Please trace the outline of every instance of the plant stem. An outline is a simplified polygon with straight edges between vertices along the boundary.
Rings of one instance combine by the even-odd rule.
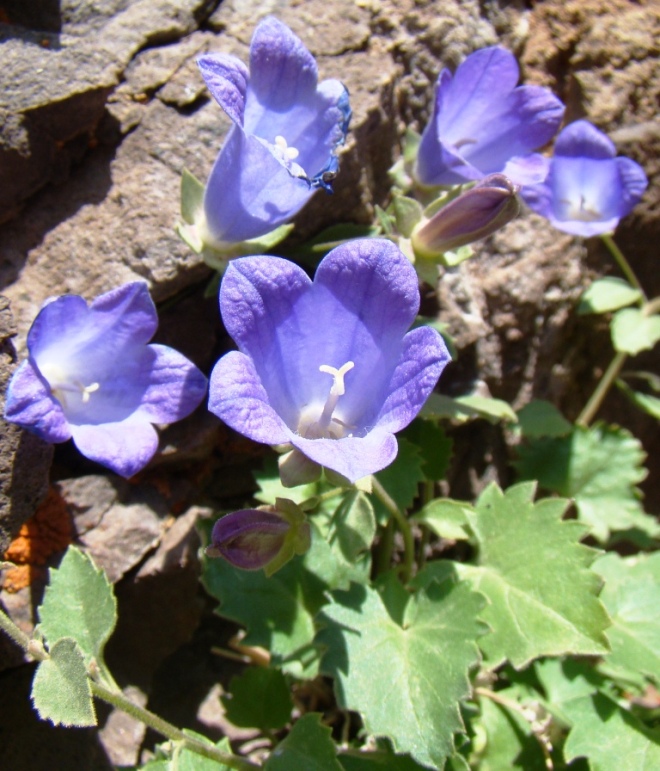
[[[399,528],[402,534],[404,542],[404,560],[401,573],[403,582],[407,583],[411,576],[414,557],[414,541],[411,527],[405,516],[400,510],[395,502],[387,492],[378,479],[374,475],[373,480],[373,492],[392,516]]]
[[[575,424],[586,428],[594,418],[610,388],[613,384],[623,367],[628,357],[627,353],[617,353],[612,360],[593,393],[582,411],[576,420]]]
[[[92,692],[95,696],[122,710],[170,740],[182,742],[185,747],[198,754],[219,762],[236,771],[249,771],[262,768],[248,760],[223,751],[187,735],[183,731],[151,712],[131,701],[121,691],[110,688],[90,676],[89,680]],[[42,661],[50,658],[40,642],[27,635],[0,609],[0,628],[33,658]]]
[[[625,256],[609,234],[602,234],[601,238],[629,282],[629,283],[641,293],[643,302],[647,302],[647,298],[641,285]]]
[[[146,709],[134,703],[120,692],[112,690],[101,684],[92,680],[91,683],[92,693],[97,697],[120,709],[172,741],[181,741],[187,748],[196,753],[224,764],[228,767],[240,771],[250,771],[261,767],[246,759],[230,754],[187,735],[180,729]]]

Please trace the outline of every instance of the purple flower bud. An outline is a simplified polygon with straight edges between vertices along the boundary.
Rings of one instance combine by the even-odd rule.
[[[212,530],[211,545],[207,547],[206,554],[210,557],[222,557],[235,567],[245,570],[257,570],[264,568],[266,575],[270,576],[296,554],[304,554],[310,546],[310,528],[301,509],[291,501],[278,498],[275,507],[242,510],[226,515],[216,522]]]
[[[412,243],[416,256],[424,258],[435,258],[446,252],[471,243],[491,235],[519,214],[520,204],[517,195],[519,187],[503,174],[492,174],[441,208],[429,219],[422,220],[412,233]]]

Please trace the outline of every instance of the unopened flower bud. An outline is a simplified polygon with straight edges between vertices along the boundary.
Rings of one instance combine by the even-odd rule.
[[[277,498],[275,507],[270,506],[257,509],[245,509],[226,515],[216,522],[212,530],[211,545],[207,547],[206,554],[210,557],[222,557],[235,567],[246,570],[265,570],[266,575],[271,575],[296,554],[304,554],[310,546],[310,528],[301,509],[289,500]]]
[[[484,178],[474,186],[441,208],[429,218],[422,220],[412,233],[411,240],[416,257],[424,259],[434,259],[447,252],[489,236],[517,216],[521,207],[517,195],[519,187],[503,174],[493,174]]]

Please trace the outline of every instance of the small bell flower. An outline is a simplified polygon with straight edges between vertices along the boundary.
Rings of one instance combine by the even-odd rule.
[[[622,217],[626,216],[640,200],[648,184],[647,178],[641,166],[629,158],[616,156],[616,148],[607,136],[586,120],[578,120],[565,127],[557,138],[548,176],[543,183],[522,188],[521,196],[531,209],[548,219],[553,226],[566,233],[586,237],[612,232]]]
[[[273,17],[267,17],[258,24],[251,41],[249,69],[235,56],[219,53],[204,54],[197,61],[209,90],[233,124],[209,177],[199,211],[191,215],[199,238],[204,245],[233,256],[246,252],[234,245],[266,236],[291,219],[320,187],[332,193],[331,183],[338,171],[337,151],[344,142],[351,114],[347,89],[337,80],[331,79],[318,83],[317,66],[313,56],[287,26]]]
[[[169,347],[148,343],[157,330],[158,318],[145,282],[131,282],[100,296],[89,305],[81,296],[67,295],[52,299],[44,305],[30,328],[27,339],[29,356],[14,373],[7,390],[5,418],[29,430],[48,442],[59,443],[71,438],[82,454],[125,477],[130,477],[146,466],[158,448],[158,434],[152,424],[168,424],[184,418],[198,406],[206,392],[206,378],[186,357]]]
[[[207,547],[206,554],[210,557],[222,557],[235,567],[245,570],[258,570],[263,568],[268,577],[278,570],[296,554],[302,555],[309,549],[311,541],[310,527],[302,510],[295,504],[287,499],[276,498],[276,505],[237,511],[224,516],[215,523],[211,537],[211,545]]]
[[[429,219],[424,219],[414,228],[411,239],[415,257],[423,259],[437,259],[447,252],[491,235],[517,216],[520,210],[520,204],[517,195],[519,187],[502,174],[491,174],[440,208]]]
[[[564,105],[549,89],[534,85],[518,85],[519,69],[514,55],[502,47],[494,46],[473,52],[461,63],[453,75],[447,68],[441,72],[437,82],[433,114],[423,133],[418,152],[414,175],[419,184],[430,187],[454,185],[478,180],[492,173],[503,173],[515,183],[521,185],[541,182],[547,173],[547,159],[534,152],[551,140],[559,128],[564,112]]]
[[[240,349],[223,356],[211,374],[209,409],[228,425],[254,441],[275,445],[288,445],[319,466],[335,472],[352,483],[388,466],[398,454],[395,433],[406,427],[420,410],[450,358],[440,334],[426,326],[407,331],[417,316],[420,300],[418,281],[413,266],[395,245],[384,239],[355,239],[332,250],[320,263],[313,283],[302,269],[289,261],[270,256],[244,257],[231,261],[220,287],[220,310],[226,328]]]

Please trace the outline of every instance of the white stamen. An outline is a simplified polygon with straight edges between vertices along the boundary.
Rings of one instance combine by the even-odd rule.
[[[320,365],[319,371],[331,375],[333,380],[327,399],[318,419],[314,419],[318,412],[319,406],[309,406],[300,417],[298,428],[299,433],[306,438],[339,438],[346,435],[346,429],[355,428],[333,415],[340,397],[345,394],[346,388],[344,377],[355,366],[354,362],[349,361],[339,368],[335,368],[329,365]]]
[[[333,379],[333,383],[330,389],[329,395],[318,423],[321,428],[325,429],[329,426],[332,419],[332,415],[337,405],[339,397],[345,394],[345,389],[344,376],[355,367],[354,362],[350,361],[338,369],[328,365],[321,365],[318,371],[332,375]]]
[[[91,394],[100,389],[100,383],[94,382],[86,386],[79,380],[69,380],[65,372],[60,366],[50,363],[40,366],[40,370],[42,374],[48,382],[53,395],[61,402],[65,402],[68,394],[80,394],[82,403],[85,404],[89,402]]]
[[[286,139],[283,136],[279,135],[275,137],[274,142],[276,146],[284,155],[284,156],[290,160],[295,160],[299,155],[299,150],[292,146],[288,146]]]
[[[603,217],[602,213],[595,208],[588,205],[584,195],[580,195],[579,205],[575,201],[568,199],[560,199],[560,203],[565,204],[566,208],[563,214],[562,220],[570,220],[586,222],[600,221]]]

